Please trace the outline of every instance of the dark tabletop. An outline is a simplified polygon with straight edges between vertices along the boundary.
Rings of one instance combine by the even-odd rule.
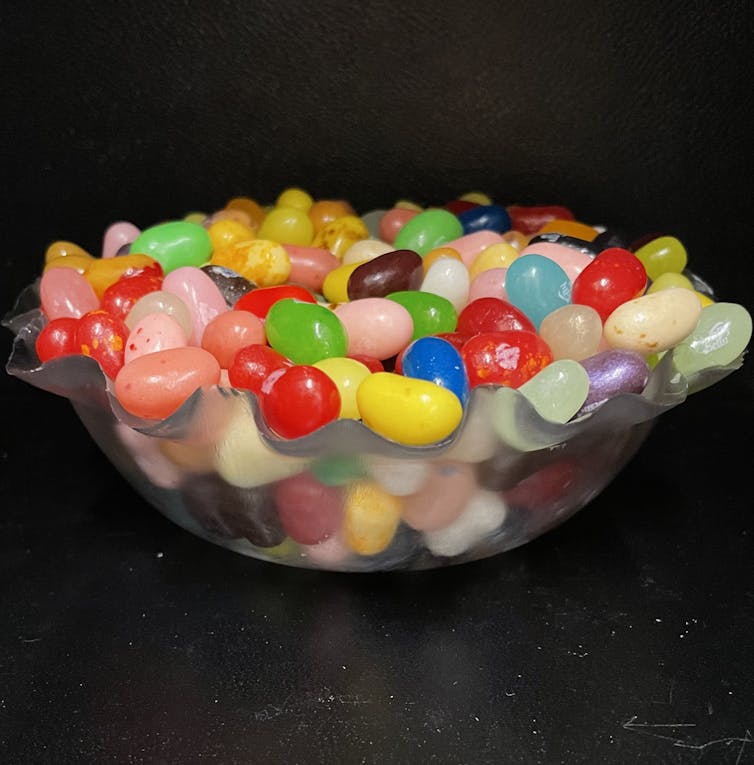
[[[259,562],[195,538],[147,506],[99,452],[67,401],[0,374],[0,762],[10,765],[128,763],[324,764],[341,763],[642,763],[743,765],[754,762],[754,502],[751,437],[754,411],[754,368],[748,357],[743,368],[663,415],[640,452],[598,498],[565,524],[525,546],[490,559],[435,571],[375,574],[324,574]],[[606,4],[598,7],[474,3],[460,10],[421,2],[399,12],[383,1],[358,11],[348,4],[196,3],[77,4],[75,10],[29,4],[2,12],[5,117],[1,126],[3,243],[0,253],[0,312],[39,271],[47,244],[65,238],[96,251],[105,225],[123,218],[141,226],[198,208],[211,209],[233,195],[302,185],[323,198],[342,190],[363,211],[412,194],[425,204],[478,188],[506,201],[568,203],[582,219],[675,234],[687,244],[690,263],[714,285],[718,296],[754,311],[751,224],[751,93],[745,73],[752,18],[747,2]],[[7,360],[12,336],[2,329],[0,356]]]

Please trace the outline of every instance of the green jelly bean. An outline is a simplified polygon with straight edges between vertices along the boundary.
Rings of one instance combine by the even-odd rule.
[[[568,359],[563,359],[552,362],[518,388],[519,392],[525,396],[543,418],[555,423],[566,423],[577,413],[584,403],[589,392],[590,382],[585,368],[578,362]]]
[[[402,249],[412,250],[423,256],[429,251],[446,243],[462,236],[464,232],[462,225],[457,216],[444,209],[438,208],[431,208],[419,213],[404,224],[400,229],[393,243],[393,247],[397,250]]]
[[[265,329],[270,346],[297,364],[312,364],[325,358],[347,356],[348,336],[340,319],[328,308],[322,305],[286,298],[275,302],[269,310],[265,323]]]
[[[158,224],[144,230],[131,245],[129,252],[147,254],[159,262],[165,274],[184,266],[201,267],[209,261],[212,250],[211,240],[207,231],[202,225],[189,221],[181,220]]]
[[[367,472],[360,458],[356,456],[346,455],[335,455],[321,458],[313,462],[310,469],[311,473],[323,484],[329,486],[341,486],[365,477]]]
[[[412,337],[412,341],[425,336],[439,333],[456,331],[458,316],[455,308],[449,300],[439,295],[427,292],[407,290],[390,293],[386,297],[398,303],[407,309],[413,321],[414,329]]]
[[[666,272],[681,273],[687,265],[687,252],[681,241],[672,236],[661,236],[654,239],[636,250],[634,254],[644,266],[648,277],[653,281]]]

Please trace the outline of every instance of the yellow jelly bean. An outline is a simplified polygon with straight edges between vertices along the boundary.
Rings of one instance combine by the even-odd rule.
[[[666,272],[659,275],[651,284],[647,291],[649,294],[661,290],[675,288],[694,289],[693,284],[685,275],[673,272]]]
[[[322,288],[322,294],[330,303],[339,303],[348,302],[349,299],[347,289],[349,279],[353,271],[365,261],[359,261],[340,265],[330,271],[325,277]]]
[[[426,274],[432,264],[437,260],[444,257],[455,259],[462,261],[461,254],[455,248],[449,247],[437,247],[427,252],[422,259],[423,273]]]
[[[319,360],[313,364],[327,374],[335,383],[340,394],[341,401],[340,418],[361,419],[356,399],[356,393],[359,386],[371,373],[368,367],[355,359],[344,357],[330,357]]]
[[[654,281],[662,274],[668,272],[682,273],[687,264],[687,252],[681,241],[672,236],[662,236],[653,239],[635,251],[635,256],[642,262],[649,278]]]
[[[714,304],[715,301],[710,297],[704,293],[697,290],[693,290],[699,299],[702,306],[702,308]]]
[[[463,412],[459,399],[452,391],[429,381],[388,372],[377,372],[364,379],[357,391],[357,402],[363,422],[374,431],[389,439],[408,445],[425,445],[440,441],[448,437],[460,424]]]
[[[238,242],[212,254],[210,261],[212,265],[224,266],[237,272],[260,287],[271,286],[284,283],[289,277],[291,270],[291,264],[288,254],[283,245],[275,241],[259,238]]]
[[[457,198],[460,200],[466,201],[481,205],[490,205],[493,203],[491,197],[481,192],[475,191],[470,191]]]
[[[63,256],[56,257],[47,261],[43,271],[46,271],[51,268],[59,267],[72,268],[76,270],[81,274],[85,274],[92,264],[94,260],[91,256],[74,254],[70,254]]]
[[[91,254],[87,252],[77,244],[67,241],[62,240],[51,243],[48,247],[45,254],[45,262],[46,264],[55,259],[66,257],[73,255],[80,257],[92,258]]]
[[[544,224],[540,229],[538,233],[555,233],[580,239],[586,241],[593,241],[599,234],[598,230],[591,226],[582,222],[572,220],[558,219],[553,219]]]
[[[207,228],[207,232],[210,238],[213,252],[218,251],[239,241],[247,241],[255,237],[255,231],[251,226],[247,225],[240,221],[228,218],[220,218],[214,222]]]
[[[276,207],[291,207],[307,213],[312,206],[314,199],[304,190],[297,187],[291,187],[284,190],[278,197],[275,204]]]
[[[225,206],[225,209],[239,209],[246,213],[249,217],[250,223],[258,228],[261,224],[266,214],[265,210],[254,200],[248,197],[240,196],[229,199]]]
[[[327,249],[334,255],[340,259],[355,242],[370,237],[368,228],[357,215],[345,215],[330,222],[323,226],[315,236],[311,244],[314,247],[321,247]]]
[[[351,484],[346,494],[344,505],[343,535],[346,545],[359,555],[376,555],[388,547],[394,536],[400,521],[402,506],[401,500],[385,491],[377,483],[367,480],[359,480]]]
[[[314,235],[313,224],[306,211],[293,207],[275,207],[267,213],[258,231],[259,238],[272,240],[284,244],[303,246],[309,246]]]
[[[186,214],[183,218],[184,221],[194,223],[201,225],[207,217],[205,213],[197,211],[193,211]]]
[[[396,201],[393,207],[398,208],[412,210],[420,212],[424,209],[420,205],[410,200],[405,199],[401,199]]]
[[[125,273],[156,265],[157,261],[149,255],[137,253],[104,259],[96,258],[92,259],[92,263],[84,275],[94,290],[97,296],[101,298],[107,288],[120,279]]]
[[[519,251],[514,248],[511,244],[504,242],[500,242],[489,246],[482,251],[473,261],[469,271],[469,277],[471,281],[481,272],[494,268],[508,268],[513,261],[519,256]]]

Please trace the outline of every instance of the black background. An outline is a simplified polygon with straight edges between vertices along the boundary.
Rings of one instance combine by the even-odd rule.
[[[1,375],[0,388],[0,761],[10,763],[673,763],[754,763],[752,465],[751,444],[754,377],[748,360],[742,369],[663,416],[640,453],[598,498],[568,523],[520,549],[487,560],[439,571],[366,575],[307,572],[255,561],[208,544],[175,527],[135,495],[94,446],[67,402]],[[213,211],[239,193],[270,203],[285,187],[300,185],[317,198],[345,197],[362,213],[406,197],[426,205],[479,189],[502,203],[566,203],[582,221],[612,225],[633,235],[654,231],[677,235],[688,248],[690,266],[713,284],[720,298],[752,309],[751,4],[746,2],[458,3],[229,2],[8,3],[0,12],[2,118],[0,122],[0,311],[39,273],[47,244],[65,238],[97,254],[106,226],[119,219],[141,227],[194,210]],[[11,334],[2,329],[0,351],[8,357]]]

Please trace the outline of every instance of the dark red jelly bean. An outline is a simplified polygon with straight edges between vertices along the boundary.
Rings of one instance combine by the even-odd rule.
[[[423,262],[421,256],[413,250],[401,249],[385,253],[362,264],[353,270],[348,280],[347,291],[349,300],[371,297],[384,297],[393,292],[419,289],[423,276]]]

